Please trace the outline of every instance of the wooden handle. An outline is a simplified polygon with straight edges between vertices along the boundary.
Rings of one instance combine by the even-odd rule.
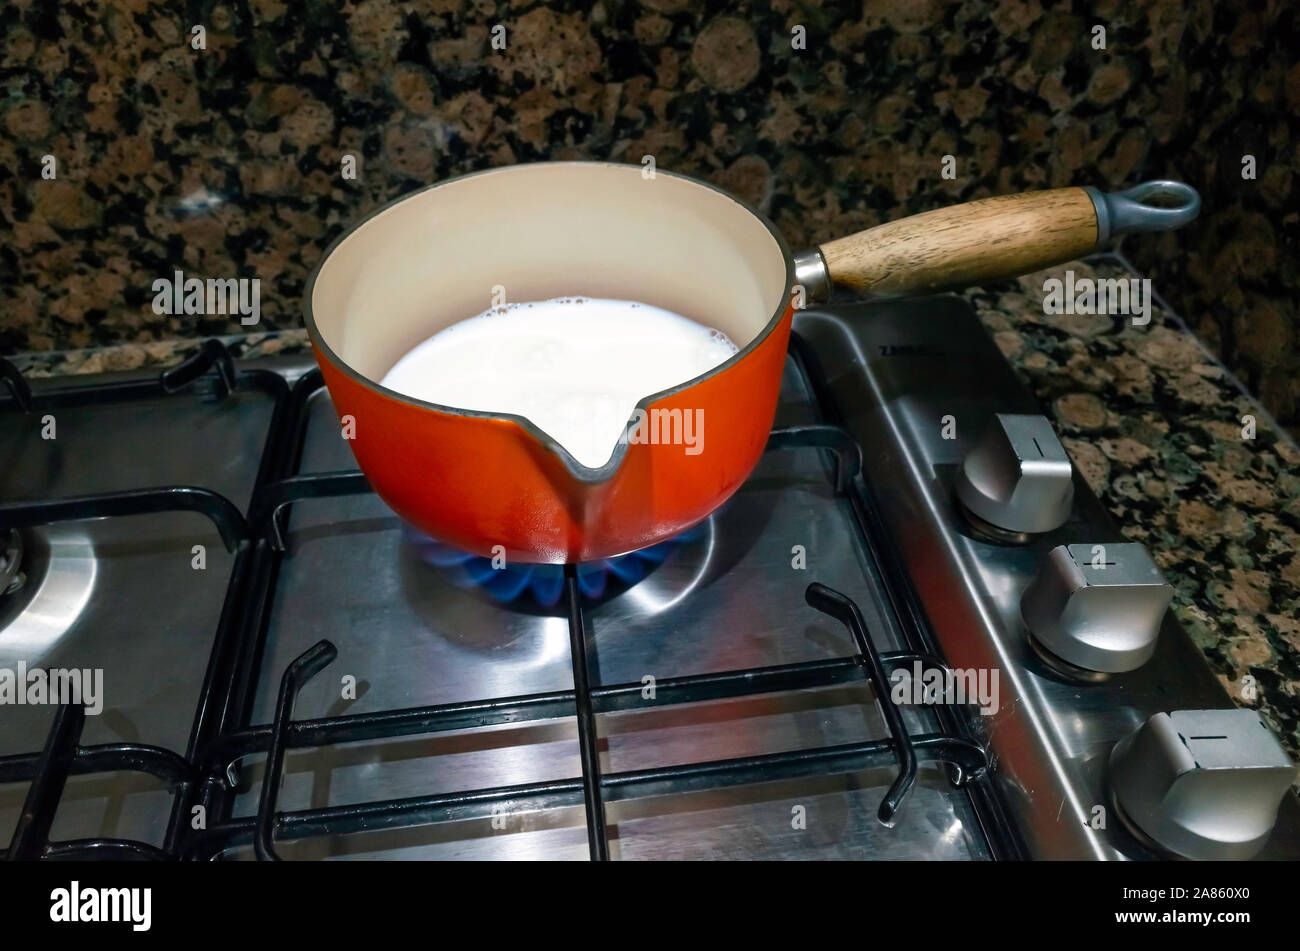
[[[1098,239],[1097,214],[1092,200],[1083,188],[1074,187],[995,197],[915,215],[829,242],[820,247],[833,283],[870,296],[893,297],[977,284],[1016,276],[1075,259],[1094,250]]]

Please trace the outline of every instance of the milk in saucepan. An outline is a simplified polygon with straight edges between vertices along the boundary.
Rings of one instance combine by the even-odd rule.
[[[408,396],[449,407],[523,416],[552,436],[582,464],[595,468],[607,462],[624,433],[638,401],[645,397],[686,382],[727,360],[738,348],[725,334],[663,309],[631,301],[582,298],[564,298],[540,302],[508,304],[454,324],[421,343],[397,361],[381,381],[384,386]]]

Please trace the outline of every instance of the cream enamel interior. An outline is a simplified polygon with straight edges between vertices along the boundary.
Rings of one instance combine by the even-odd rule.
[[[664,308],[725,332],[742,350],[764,331],[785,298],[787,267],[784,248],[759,217],[726,194],[691,180],[660,173],[648,181],[639,166],[587,163],[546,163],[505,168],[468,176],[411,194],[368,219],[336,245],[321,266],[311,292],[311,317],[321,341],[355,372],[372,381],[380,380],[404,353],[447,326],[489,308],[494,287],[501,285],[509,302],[577,296],[634,300]]]

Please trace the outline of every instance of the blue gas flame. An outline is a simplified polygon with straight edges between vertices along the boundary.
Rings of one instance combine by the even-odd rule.
[[[552,607],[560,601],[564,590],[564,569],[562,565],[517,563],[494,568],[492,559],[467,553],[442,543],[407,526],[406,537],[420,558],[426,563],[439,569],[457,587],[483,590],[500,603],[507,604],[529,597],[542,607]],[[598,599],[613,591],[627,588],[642,580],[682,544],[702,537],[703,527],[697,526],[669,540],[620,556],[577,565],[577,584],[582,595],[590,599]]]

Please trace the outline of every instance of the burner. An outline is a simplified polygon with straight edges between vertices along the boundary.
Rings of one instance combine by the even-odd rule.
[[[23,556],[23,544],[22,537],[16,528],[6,531],[0,529],[0,597],[15,593],[23,587],[26,581],[26,575],[21,571]]]
[[[55,525],[32,531],[0,530],[0,631],[8,648],[28,650],[31,658],[45,656],[71,628],[88,602],[98,571],[93,545],[84,531],[76,526]]]
[[[564,565],[520,563],[494,567],[492,559],[467,553],[438,541],[405,524],[404,535],[422,561],[437,568],[459,587],[483,590],[499,603],[510,604],[529,598],[543,608],[552,607],[560,601],[564,588]],[[577,582],[582,595],[590,599],[598,599],[628,588],[644,579],[678,547],[702,537],[705,531],[702,523],[667,541],[622,555],[577,565]]]

